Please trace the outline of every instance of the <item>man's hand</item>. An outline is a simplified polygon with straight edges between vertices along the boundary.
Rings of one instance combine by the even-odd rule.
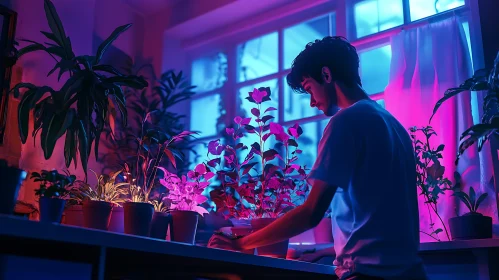
[[[208,248],[216,248],[234,251],[240,251],[241,249],[237,241],[238,240],[234,240],[222,235],[214,234],[210,239],[208,243]]]

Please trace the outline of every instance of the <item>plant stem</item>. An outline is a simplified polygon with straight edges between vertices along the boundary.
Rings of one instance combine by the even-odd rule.
[[[440,242],[441,241],[430,234],[427,233],[423,231],[419,231],[422,233]]]

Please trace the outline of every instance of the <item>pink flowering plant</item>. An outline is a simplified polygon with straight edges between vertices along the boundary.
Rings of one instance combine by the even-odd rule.
[[[188,172],[187,176],[184,175],[179,177],[175,174],[169,172],[165,169],[160,167],[164,174],[164,177],[158,181],[167,189],[167,194],[164,198],[169,205],[171,210],[194,211],[202,215],[209,212],[200,205],[205,202],[208,198],[202,194],[205,189],[210,183],[209,181],[216,175],[203,163],[196,165],[194,170]]]
[[[249,219],[254,218],[275,218],[294,208],[299,200],[303,200],[309,190],[309,186],[305,179],[306,175],[305,168],[297,163],[298,155],[302,152],[298,147],[297,140],[303,132],[300,126],[296,124],[286,130],[280,124],[272,122],[273,116],[268,113],[277,109],[273,107],[265,107],[265,102],[270,101],[270,88],[259,88],[250,93],[246,99],[255,105],[251,110],[252,117],[234,117],[234,128],[226,128],[226,132],[229,137],[229,141],[235,143],[234,145],[223,145],[219,139],[210,142],[208,146],[208,154],[215,157],[207,160],[207,165],[216,169],[217,177],[221,183],[220,187],[210,192],[210,197],[217,207],[217,211],[223,214],[227,218]],[[247,136],[258,139],[248,147],[241,141]],[[275,145],[271,146],[271,140],[275,140]]]

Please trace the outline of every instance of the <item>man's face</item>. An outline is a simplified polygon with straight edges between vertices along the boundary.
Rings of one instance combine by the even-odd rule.
[[[301,83],[306,92],[310,95],[310,107],[316,107],[320,110],[327,116],[332,116],[337,110],[337,98],[336,91],[334,85],[326,83],[320,84],[314,79],[307,76]]]

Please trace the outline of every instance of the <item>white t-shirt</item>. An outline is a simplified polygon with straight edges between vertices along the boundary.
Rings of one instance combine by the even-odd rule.
[[[416,172],[414,152],[409,134],[403,126],[388,112],[372,100],[362,100],[340,111],[329,121],[319,145],[318,157],[308,177],[310,184],[315,179],[321,180],[329,185],[338,187],[331,203],[334,245],[337,256],[334,262],[336,273],[340,279],[355,272],[390,279],[425,279],[425,273],[420,259],[417,254],[419,246],[419,218],[417,200]]]

